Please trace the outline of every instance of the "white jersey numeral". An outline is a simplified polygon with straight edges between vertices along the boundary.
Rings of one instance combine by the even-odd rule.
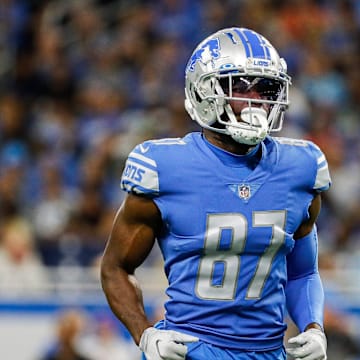
[[[238,213],[225,213],[223,214],[209,214],[207,221],[207,227],[205,237],[204,253],[200,261],[197,278],[195,292],[199,298],[211,300],[233,300],[236,294],[238,279],[241,274],[241,254],[243,253],[247,239],[248,223],[246,217]],[[283,244],[285,240],[285,229],[286,211],[257,211],[253,213],[253,227],[272,227],[272,233],[268,246],[259,258],[254,274],[247,288],[246,299],[255,299],[260,297],[266,281],[270,272],[271,266],[276,254]],[[231,238],[229,247],[221,250],[220,245],[221,236],[224,229],[231,230]],[[224,269],[221,283],[214,284],[213,279],[214,269],[217,264],[222,264]]]

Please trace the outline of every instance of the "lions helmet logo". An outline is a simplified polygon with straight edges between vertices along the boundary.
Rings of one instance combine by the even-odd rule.
[[[220,39],[216,38],[215,39],[211,39],[206,42],[198,49],[193,53],[187,65],[186,70],[186,71],[190,71],[192,72],[195,70],[195,66],[198,61],[200,61],[205,64],[209,61],[215,59],[219,58],[220,54],[219,52],[220,48],[219,40]]]

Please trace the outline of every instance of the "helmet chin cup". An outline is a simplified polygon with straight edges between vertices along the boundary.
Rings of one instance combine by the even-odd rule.
[[[241,112],[241,119],[243,122],[237,122],[235,123],[232,119],[230,124],[226,126],[227,131],[230,136],[236,141],[243,144],[251,145],[255,145],[261,142],[266,136],[268,132],[268,123],[267,114],[265,110],[261,108],[255,107],[245,107]]]

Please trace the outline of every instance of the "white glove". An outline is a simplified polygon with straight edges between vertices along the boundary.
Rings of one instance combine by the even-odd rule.
[[[187,352],[186,342],[195,342],[200,340],[196,337],[171,330],[159,330],[153,327],[145,329],[140,339],[139,347],[141,351],[143,351],[147,360],[184,360]]]
[[[326,352],[327,348],[327,342],[325,334],[321,330],[313,328],[301,333],[295,337],[289,339],[287,343],[295,345],[294,347],[288,348],[286,350],[288,354],[292,356],[296,360],[326,360],[327,358]]]

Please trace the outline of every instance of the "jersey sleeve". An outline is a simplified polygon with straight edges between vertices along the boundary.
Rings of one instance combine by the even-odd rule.
[[[313,190],[317,191],[315,192],[320,192],[328,190],[331,185],[331,179],[330,175],[327,161],[325,156],[318,146],[311,142],[308,142],[316,159],[316,163],[317,165],[316,170],[316,174],[313,186]]]
[[[145,142],[136,146],[129,154],[123,171],[120,184],[122,189],[123,190],[129,193],[142,194],[151,197],[156,197],[159,193],[159,176],[157,167],[157,163],[153,156],[152,148],[151,144]]]

